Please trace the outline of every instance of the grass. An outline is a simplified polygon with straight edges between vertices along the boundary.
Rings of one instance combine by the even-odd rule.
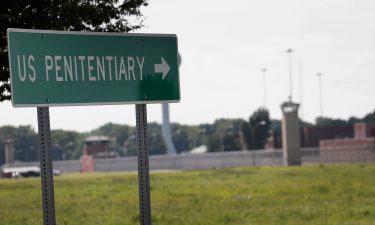
[[[157,173],[151,175],[151,190],[152,220],[153,224],[198,225],[212,225],[229,224],[234,225],[255,224],[259,225],[266,224],[284,225],[325,224],[350,225],[375,224],[375,165],[371,164],[364,165],[323,165],[296,167],[255,167],[167,173]],[[137,175],[133,173],[112,173],[106,174],[96,173],[94,174],[67,174],[55,178],[55,196],[57,224],[65,225],[82,224],[92,225],[139,224]],[[38,178],[13,180],[0,180],[0,224],[19,225],[29,225],[42,224],[41,195],[40,182]]]

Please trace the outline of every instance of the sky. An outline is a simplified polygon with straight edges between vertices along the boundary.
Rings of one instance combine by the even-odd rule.
[[[247,119],[258,108],[264,106],[269,109],[272,118],[281,119],[280,104],[288,99],[290,87],[289,55],[285,51],[290,48],[295,51],[291,52],[293,100],[302,104],[299,113],[302,119],[312,122],[323,112],[323,116],[346,119],[351,116],[362,117],[375,109],[375,30],[373,24],[375,20],[375,1],[371,0],[261,0],[235,0],[229,1],[207,0],[193,0],[185,1],[160,0],[149,2],[149,6],[142,8],[142,12],[146,18],[143,24],[147,26],[136,33],[168,33],[177,35],[179,49],[182,59],[180,74],[181,102],[170,104],[170,122],[192,125],[211,123],[220,118],[236,118]],[[115,106],[90,106],[50,107],[51,129],[76,130],[82,132],[94,129],[108,122],[135,125],[135,105],[117,105]],[[37,129],[36,108],[13,108],[10,102],[0,103],[0,125],[30,125]],[[161,123],[162,119],[161,104],[148,104],[148,121]],[[319,79],[316,73],[321,73],[322,107],[320,109],[319,90]],[[261,68],[267,68],[267,73],[263,73]],[[264,93],[266,83],[266,102]]]

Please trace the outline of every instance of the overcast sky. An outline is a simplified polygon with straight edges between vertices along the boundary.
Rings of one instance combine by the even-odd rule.
[[[303,119],[311,122],[320,115],[318,83],[317,73],[322,73],[323,115],[330,117],[347,118],[351,116],[363,117],[367,113],[375,109],[375,31],[374,27],[375,15],[375,1],[371,0],[257,0],[235,0],[229,1],[207,0],[195,0],[183,1],[160,0],[152,1],[142,11],[146,18],[145,23],[147,27],[137,32],[152,33],[175,33],[178,37],[179,50],[182,56],[182,63],[180,69],[181,103],[170,104],[171,122],[186,124],[210,123],[219,118],[248,118],[251,113],[259,107],[264,105],[264,86],[262,68],[267,68],[267,104],[272,118],[281,119],[280,105],[289,96],[289,65],[287,49],[292,47],[293,85],[293,100],[303,103],[300,114]],[[51,128],[88,131],[108,122],[135,125],[135,105],[122,106],[58,107],[51,108]],[[29,124],[37,128],[36,108],[13,108],[9,102],[0,104],[0,125],[24,125]],[[161,122],[161,104],[148,105],[148,120]]]

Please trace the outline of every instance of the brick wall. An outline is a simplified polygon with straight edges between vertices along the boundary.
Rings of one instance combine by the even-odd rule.
[[[303,137],[302,146],[305,147],[318,147],[319,145],[319,141],[325,139],[349,138],[352,138],[354,135],[352,126],[348,125],[349,126],[344,126],[322,127],[307,127],[303,128]]]
[[[352,138],[344,139],[337,139],[321,140],[320,143],[320,148],[323,150],[331,149],[357,147],[361,148],[362,147],[370,147],[375,146],[375,138],[373,137],[369,137],[371,138],[356,139]]]

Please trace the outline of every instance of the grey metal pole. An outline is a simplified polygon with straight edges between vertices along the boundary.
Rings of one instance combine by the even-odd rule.
[[[292,53],[294,52],[293,49],[287,49],[286,53],[287,52],[289,56],[289,85],[290,91],[289,100],[292,101],[293,99],[293,84],[292,77],[293,79],[292,74]]]
[[[320,112],[320,117],[323,117],[323,106],[322,91],[322,80],[321,82],[322,73],[317,73],[318,78],[319,92],[319,96]]]
[[[147,132],[147,113],[146,104],[136,104],[136,139],[138,151],[137,150],[138,166],[138,173],[139,191],[139,195],[140,225],[151,225],[150,187],[149,170],[149,160]]]
[[[255,132],[256,126],[254,127],[252,127],[251,130],[252,137],[251,142],[252,150],[255,150]]]
[[[301,60],[299,63],[298,69],[299,75],[299,82],[300,88],[299,86],[300,92],[300,97],[299,102],[300,100],[300,105],[299,109],[300,113],[299,112],[301,120],[303,120],[304,115],[304,111],[303,108],[304,110],[303,97],[303,65]]]
[[[224,134],[222,132],[220,135],[220,149],[223,153],[224,150],[224,146],[223,139]]]
[[[54,192],[53,167],[52,163],[51,144],[50,122],[49,111],[49,107],[37,107],[38,123],[38,132],[39,140],[40,158],[41,180],[42,194],[43,216],[44,225],[56,225],[55,215]]]
[[[267,76],[266,78],[267,69],[265,68],[262,69],[263,74],[264,88],[264,108],[267,108]]]

